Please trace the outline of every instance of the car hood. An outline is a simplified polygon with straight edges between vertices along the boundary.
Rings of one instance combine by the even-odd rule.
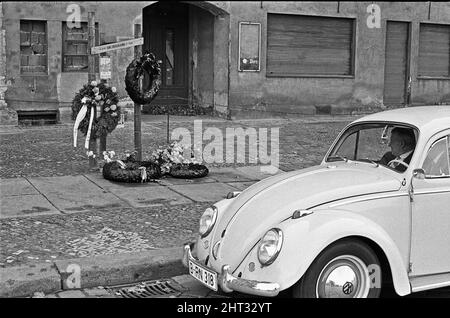
[[[380,167],[364,163],[334,163],[330,165],[322,165],[269,177],[249,187],[240,194],[221,211],[213,238],[213,245],[220,240],[221,242],[217,261],[213,259],[211,265],[221,266],[226,263],[234,270],[239,263],[264,234],[268,230],[291,216],[296,209],[305,209],[341,199],[368,194],[395,191],[399,190],[401,186],[401,178],[396,172]]]

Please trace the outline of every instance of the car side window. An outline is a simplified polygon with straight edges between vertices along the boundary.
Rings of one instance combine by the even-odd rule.
[[[449,148],[449,142],[448,137],[444,137],[435,142],[430,148],[427,155],[422,168],[424,169],[426,178],[450,177]]]

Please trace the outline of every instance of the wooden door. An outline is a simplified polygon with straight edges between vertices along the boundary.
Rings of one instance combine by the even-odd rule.
[[[405,105],[407,102],[407,85],[408,75],[409,35],[409,23],[405,22],[401,22],[387,21],[385,56],[384,95],[384,105]]]
[[[161,67],[162,75],[162,82],[158,96],[154,99],[153,104],[168,104],[187,105],[188,101],[188,17],[188,6],[184,4],[175,4],[168,2],[160,2],[149,7],[144,10],[144,49],[154,53],[157,59],[162,61]]]

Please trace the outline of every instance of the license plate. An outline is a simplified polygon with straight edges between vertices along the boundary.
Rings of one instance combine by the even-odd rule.
[[[217,273],[206,268],[205,268],[191,260],[189,260],[189,271],[190,275],[199,281],[203,284],[207,286],[207,287],[216,291],[218,290],[217,275]]]

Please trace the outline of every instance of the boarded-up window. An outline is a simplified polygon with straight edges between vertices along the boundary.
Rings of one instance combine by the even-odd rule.
[[[63,23],[63,72],[82,71],[87,72],[88,68],[88,23],[80,23],[81,28],[70,27],[65,23]]]
[[[278,14],[268,14],[267,65],[268,76],[299,76],[310,75],[314,76],[341,75],[353,75],[354,19]]]
[[[47,37],[46,22],[42,21],[20,20],[20,70],[21,74],[47,74]]]
[[[419,60],[418,75],[428,77],[450,77],[450,25],[420,24],[419,51]]]
[[[88,72],[88,22],[80,22],[80,28],[70,27],[64,22],[63,25],[63,72],[75,72],[79,71],[84,72]],[[96,38],[96,46],[100,43],[99,37],[98,22],[95,26]],[[98,60],[96,63],[96,72],[98,72]],[[99,59],[97,55],[95,59]]]

